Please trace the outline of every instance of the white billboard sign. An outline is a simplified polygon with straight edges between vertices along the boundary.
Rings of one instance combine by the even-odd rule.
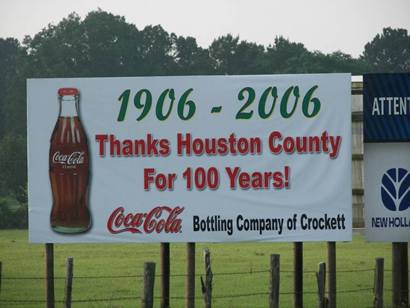
[[[240,241],[328,241],[351,240],[351,91],[349,74],[314,74],[308,75],[211,76],[46,79],[29,79],[28,88],[29,239],[33,242],[215,242]]]

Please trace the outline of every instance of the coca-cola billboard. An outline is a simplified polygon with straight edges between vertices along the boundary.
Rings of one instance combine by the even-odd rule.
[[[351,121],[350,74],[318,74],[311,75],[213,76],[41,79],[30,79],[27,84],[28,118],[29,237],[31,242],[187,242],[264,241],[351,240]]]

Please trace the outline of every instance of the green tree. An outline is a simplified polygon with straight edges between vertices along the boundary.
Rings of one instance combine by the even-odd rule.
[[[410,37],[406,29],[393,29],[388,27],[383,29],[382,34],[377,34],[373,39],[373,40],[366,44],[364,50],[362,57],[369,65],[372,72],[406,72],[410,71]]]
[[[69,77],[80,76],[88,59],[86,52],[88,47],[85,41],[86,38],[82,30],[80,17],[76,14],[72,12],[68,17],[63,19],[58,25],[49,25],[38,33],[32,38],[28,36],[24,39],[23,43],[27,50],[30,65],[25,73],[31,77]]]
[[[220,37],[212,42],[211,46],[209,48],[209,52],[211,57],[215,63],[215,69],[217,73],[222,74],[235,74],[236,70],[236,57],[237,49],[239,41],[239,37],[234,37],[229,34],[228,35]]]
[[[351,56],[340,51],[337,51],[330,54],[324,54],[318,51],[316,51],[306,56],[310,59],[305,62],[305,66],[307,70],[311,73],[351,73],[355,75],[362,74],[368,70],[368,66],[363,60],[359,59],[355,59]]]
[[[174,48],[173,43],[176,37],[175,34],[169,34],[159,25],[154,26],[147,26],[142,31],[142,45],[140,51],[143,60],[143,64],[141,73],[146,76],[165,75],[175,75],[177,68],[174,58]]]
[[[234,37],[229,34],[228,35],[220,37],[212,42],[211,46],[209,48],[209,53],[214,62],[216,72],[220,74],[255,74],[267,72],[264,62],[265,58],[265,49],[262,45],[258,45],[254,43],[250,43],[246,41],[240,41],[238,36]]]
[[[12,215],[13,214],[5,200],[0,199],[0,229],[2,229],[9,228],[13,226]]]
[[[89,13],[81,24],[85,38],[85,44],[87,48],[84,52],[88,57],[88,61],[84,66],[88,68],[84,73],[90,76],[121,76],[138,75],[142,74],[143,56],[142,58],[143,37],[142,33],[132,24],[127,23],[124,17],[118,16],[99,10]]]
[[[0,38],[0,98],[0,114],[5,115],[6,95],[9,90],[11,86],[11,83],[15,78],[17,71],[17,61],[19,54],[21,51],[21,47],[19,43],[16,39],[10,38],[4,39]],[[6,128],[4,118],[3,116],[0,122],[0,139],[5,134]]]
[[[241,41],[236,48],[236,52],[235,56],[236,60],[236,72],[239,74],[257,74],[268,73],[267,69],[265,65],[265,50],[264,46],[249,42],[245,41]]]
[[[309,53],[302,43],[293,43],[281,36],[275,38],[274,45],[268,46],[267,51],[267,65],[271,73],[305,73],[309,72],[308,65],[308,60],[310,62]]]
[[[65,18],[57,25],[50,25],[32,38],[26,38],[24,43],[28,51],[31,66],[30,75],[34,77],[39,77],[112,76],[122,76],[135,74],[141,71],[142,55],[141,57],[142,36],[135,26],[126,22],[124,18],[99,10],[89,13],[83,21],[74,12]]]
[[[181,75],[214,74],[214,64],[212,59],[210,58],[208,50],[202,48],[198,46],[195,38],[191,37],[187,37],[185,38],[181,36],[177,37],[175,35],[173,44],[174,52],[174,59],[176,63],[176,74]]]
[[[0,142],[0,169],[1,173],[0,182],[0,195],[6,195],[10,194],[17,196],[21,194],[22,188],[26,187],[27,177],[26,148],[26,142],[25,137],[13,135],[5,135]]]

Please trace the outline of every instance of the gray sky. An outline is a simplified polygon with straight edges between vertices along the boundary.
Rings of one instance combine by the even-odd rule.
[[[275,36],[281,35],[295,42],[301,42],[310,50],[319,50],[326,53],[340,50],[357,58],[362,52],[365,44],[385,27],[404,28],[410,32],[410,0],[242,0],[175,0],[171,1],[163,0],[71,0],[67,1],[49,0],[0,0],[0,37],[14,37],[21,40],[25,35],[34,35],[50,23],[55,24],[75,10],[83,19],[89,11],[99,8],[117,15],[125,16],[127,22],[135,24],[140,30],[147,25],[161,24],[167,32],[174,32],[179,35],[196,37],[199,46],[206,47],[217,37],[228,33],[239,35],[241,39],[266,45],[273,43]]]

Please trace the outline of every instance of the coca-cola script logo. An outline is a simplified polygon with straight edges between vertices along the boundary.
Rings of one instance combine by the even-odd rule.
[[[184,211],[184,207],[177,207],[173,208],[166,206],[159,206],[146,213],[132,213],[124,214],[124,207],[119,207],[112,212],[107,222],[107,227],[110,233],[116,234],[124,232],[139,233],[143,233],[149,234],[155,231],[157,233],[179,233],[181,230],[181,226],[182,220],[178,216]]]
[[[68,165],[74,165],[83,164],[84,162],[84,152],[77,151],[70,154],[62,154],[58,151],[53,154],[52,159],[53,163]]]

